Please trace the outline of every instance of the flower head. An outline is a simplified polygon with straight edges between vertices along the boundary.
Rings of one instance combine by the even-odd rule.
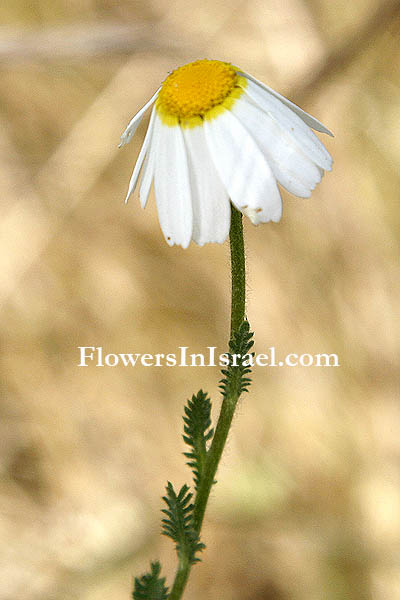
[[[133,118],[121,137],[121,146],[130,141],[145,111],[153,104],[149,126],[130,181],[126,202],[135,189],[141,172],[139,195],[142,207],[146,205],[153,180],[161,229],[169,245],[178,244],[186,248],[192,239],[199,244],[225,241],[230,227],[230,202],[256,225],[262,222],[279,221],[282,213],[282,203],[277,183],[296,196],[306,198],[320,181],[325,170],[331,170],[332,160],[328,152],[312,130],[332,135],[319,121],[273,90],[246,73],[225,62],[203,59],[184,65],[171,73],[149,101]]]

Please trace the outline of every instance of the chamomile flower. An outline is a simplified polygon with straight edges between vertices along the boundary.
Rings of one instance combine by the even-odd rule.
[[[153,180],[160,225],[168,245],[178,244],[186,248],[192,239],[200,245],[210,242],[224,243],[230,227],[231,203],[255,224],[271,221],[277,222],[281,219],[282,205],[278,183],[297,197],[308,198],[326,170],[331,170],[332,160],[327,150],[311,129],[332,135],[319,121],[273,90],[246,73],[226,62],[203,59],[184,65],[171,73],[145,106],[133,117],[121,138],[121,146],[130,141],[147,109],[153,106],[147,132],[130,181],[126,202],[135,190],[141,173],[139,192],[141,206],[145,208]]]

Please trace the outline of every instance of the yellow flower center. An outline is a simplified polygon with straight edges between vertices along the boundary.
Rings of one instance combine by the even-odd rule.
[[[203,119],[213,118],[223,110],[230,108],[234,100],[242,93],[242,89],[238,85],[240,76],[235,68],[228,63],[215,60],[204,59],[193,62],[178,68],[169,75],[163,83],[156,104],[157,111],[164,124],[171,126],[179,124],[191,127],[201,124]]]

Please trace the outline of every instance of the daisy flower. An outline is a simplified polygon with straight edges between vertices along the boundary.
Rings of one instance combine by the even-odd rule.
[[[144,107],[133,117],[121,138],[120,147],[130,141],[147,109],[153,106],[147,132],[130,181],[126,202],[135,190],[141,173],[139,192],[141,206],[145,207],[153,180],[160,225],[168,245],[178,244],[186,248],[192,240],[201,245],[210,242],[223,243],[229,234],[231,203],[256,225],[270,221],[277,222],[281,219],[282,205],[278,184],[297,197],[308,198],[326,170],[331,170],[332,160],[327,150],[311,129],[332,135],[319,121],[267,86],[229,63],[204,59],[184,65],[171,73]]]

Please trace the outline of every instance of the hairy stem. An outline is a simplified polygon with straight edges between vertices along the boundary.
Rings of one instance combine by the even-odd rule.
[[[235,381],[231,387],[230,392],[223,400],[217,425],[210,448],[207,454],[205,466],[197,492],[194,504],[194,528],[199,535],[203,520],[212,485],[213,485],[218,466],[230,428],[238,399],[240,395],[240,381],[236,387]],[[232,286],[231,319],[231,337],[238,330],[244,319],[245,313],[245,260],[243,235],[242,214],[231,205],[231,216],[230,239]],[[167,600],[179,600],[182,596],[190,571],[191,565],[189,561],[184,562],[180,561],[178,567],[173,586]]]
[[[232,285],[231,308],[231,339],[233,334],[240,326],[244,319],[245,313],[245,258],[243,233],[242,214],[231,205],[232,214],[231,218],[230,239]]]
[[[234,387],[230,395],[224,398],[215,432],[210,449],[207,456],[207,462],[195,500],[194,515],[194,523],[196,530],[200,532],[210,492],[231,425],[233,416],[240,393],[239,387]],[[242,214],[232,206],[232,212],[230,234],[231,266],[232,280],[231,319],[231,337],[237,331],[244,319],[245,313],[245,258],[243,233]]]
[[[168,596],[168,600],[177,600],[181,599],[182,595],[188,579],[190,571],[191,566],[189,560],[183,560],[179,562],[177,571],[175,577],[174,583]]]

